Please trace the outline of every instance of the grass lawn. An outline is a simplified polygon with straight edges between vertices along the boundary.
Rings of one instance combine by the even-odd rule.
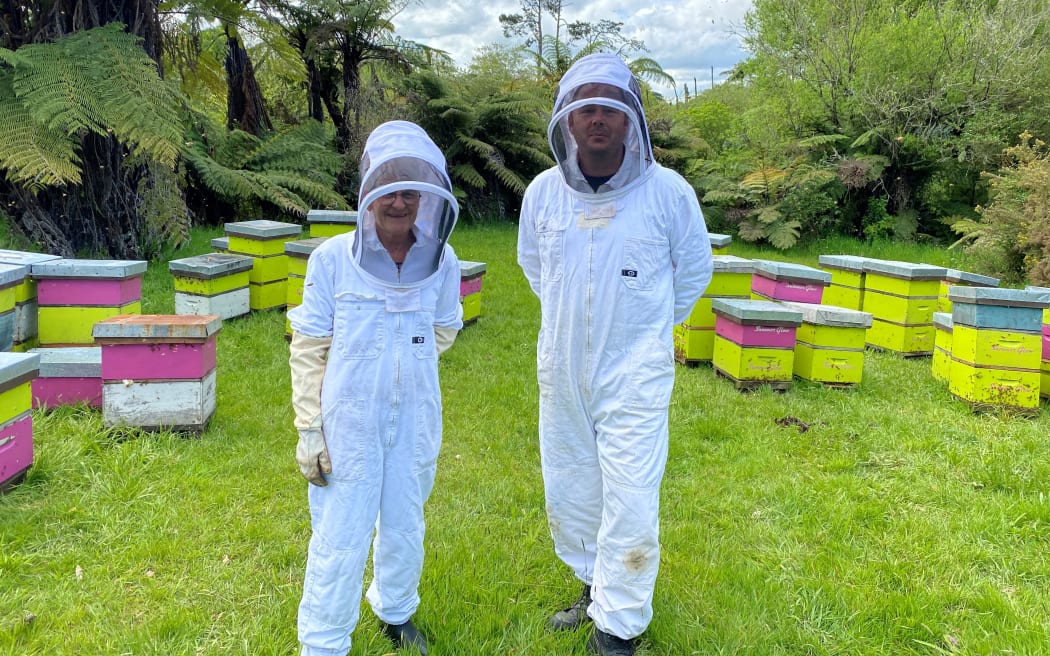
[[[740,654],[749,655],[1047,654],[1050,632],[1050,412],[1029,419],[998,413],[975,414],[930,376],[930,360],[868,352],[862,384],[846,390],[796,382],[789,392],[740,392],[708,367],[679,368],[671,412],[671,449],[663,490],[663,547],[653,620],[640,652],[645,655]],[[34,414],[36,461],[25,481],[0,498],[0,655],[295,655],[295,622],[309,533],[306,487],[295,464],[283,311],[270,311],[225,322],[218,339],[217,411],[200,437],[104,429],[98,412],[76,407]],[[537,395],[534,370],[538,307],[515,262],[514,226],[459,226],[452,240],[461,259],[486,262],[482,316],[441,359],[445,437],[434,493],[428,505],[427,554],[417,621],[432,637],[434,655],[583,655],[586,633],[551,635],[542,626],[548,613],[576,599],[580,586],[554,556],[546,524],[536,441]],[[945,252],[913,245],[866,252],[857,243],[828,242],[789,255],[733,244],[731,254],[811,263],[824,251],[956,266]],[[144,313],[170,313],[174,299],[166,262],[151,263],[144,289]],[[351,654],[380,656],[393,652],[366,605]],[[212,233],[201,233],[173,258],[208,252]]]

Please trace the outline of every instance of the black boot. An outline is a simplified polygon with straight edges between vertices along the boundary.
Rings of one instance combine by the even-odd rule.
[[[393,625],[381,622],[382,631],[393,643],[396,648],[414,647],[418,651],[421,656],[427,656],[428,652],[427,647],[427,639],[413,624],[410,620],[401,624]]]
[[[547,626],[549,630],[555,631],[574,630],[591,620],[587,614],[587,609],[591,602],[591,586],[585,585],[580,598],[569,607],[553,614],[547,621]]]
[[[596,628],[594,632],[591,636],[587,644],[588,653],[597,656],[634,656],[636,649],[635,639],[623,639],[609,633],[604,632]]]

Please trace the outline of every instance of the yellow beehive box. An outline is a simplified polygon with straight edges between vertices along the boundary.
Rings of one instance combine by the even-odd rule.
[[[752,275],[754,267],[752,260],[729,255],[715,255],[713,259],[713,272],[712,279],[704,293],[708,297],[747,297],[751,294]]]
[[[675,355],[677,361],[686,364],[701,362],[711,362],[713,353],[715,332],[714,327],[693,327],[682,324],[674,326],[673,332]]]
[[[229,252],[237,254],[265,257],[284,253],[284,241],[299,239],[302,231],[301,225],[267,220],[253,220],[240,222],[226,223],[224,227],[225,233],[228,238],[227,247]]]
[[[978,274],[954,269],[947,269],[945,276],[941,281],[939,288],[938,307],[938,312],[951,312],[952,302],[948,296],[950,286],[998,287],[1000,282],[998,278]]]
[[[791,382],[793,375],[794,350],[790,349],[740,346],[730,340],[716,334],[714,340],[712,359],[713,366],[724,374],[737,381],[752,382]]]
[[[979,408],[1009,408],[1025,410],[1033,410],[1039,407],[1041,376],[1040,370],[1005,369],[990,367],[975,367],[952,357],[948,390],[953,394]]]
[[[353,211],[310,209],[307,214],[306,221],[311,238],[325,238],[351,232],[355,229],[358,217],[358,211]]]
[[[831,274],[831,285],[839,285],[859,290],[863,289],[865,276],[864,265],[867,258],[847,255],[819,255],[818,264],[821,269]],[[825,302],[826,304],[837,305],[841,307],[849,307],[836,303]],[[824,290],[826,295],[828,290]]]
[[[120,315],[141,313],[141,301],[133,302],[117,306],[39,306],[38,311],[39,320],[38,329],[39,341],[41,345],[74,345],[93,344],[92,328],[94,324],[105,319]]]
[[[952,348],[953,328],[952,314],[948,313],[937,312],[933,314],[934,336],[934,349],[932,355],[932,374],[935,379],[944,382],[949,381]]]
[[[461,297],[461,301],[463,308],[463,320],[465,324],[478,318],[481,313],[481,292]]]
[[[9,418],[14,417],[32,409],[32,399],[31,382],[27,381],[9,388],[0,393],[0,418]]]
[[[815,382],[835,384],[856,384],[861,382],[864,358],[864,350],[821,348],[799,341],[796,345],[794,352],[793,373],[800,378]]]
[[[870,259],[864,261],[865,278],[864,285],[865,293],[865,304],[867,304],[867,292],[874,291],[908,297],[931,297],[935,299],[939,295],[940,283],[947,272],[947,268],[930,265],[905,262]],[[866,305],[864,310],[871,311]]]
[[[864,295],[864,311],[869,312],[875,317],[883,320],[901,324],[928,324],[932,322],[932,315],[937,309],[937,296],[920,297],[916,296],[906,297],[867,289]]]
[[[1042,334],[994,329],[981,329],[957,323],[953,329],[951,356],[972,365],[1005,368],[1037,369],[1041,360],[1042,350]]]
[[[280,281],[263,284],[259,284],[251,283],[249,287],[249,302],[251,310],[264,310],[278,308],[283,308],[287,303],[287,280],[280,280]]]
[[[263,257],[254,257],[252,269],[250,270],[249,279],[252,284],[264,284],[286,279],[288,276],[288,257],[283,254]]]
[[[934,328],[932,323],[923,325],[903,325],[881,320],[876,317],[867,331],[866,342],[868,346],[896,352],[905,355],[931,355],[934,344]]]
[[[725,255],[728,251],[728,247],[732,241],[732,237],[730,235],[714,233],[709,233],[709,238],[712,249],[712,253],[715,255]]]
[[[223,276],[210,279],[175,275],[173,277],[173,285],[176,292],[207,296],[214,296],[233,290],[245,288],[249,285],[249,273],[247,269],[242,271]]]
[[[840,307],[811,303],[783,302],[780,304],[802,313],[802,324],[797,328],[796,339],[818,348],[846,349],[851,350],[863,350],[865,346],[865,333],[873,321],[870,313]]]
[[[863,306],[864,290],[859,288],[835,284],[834,282],[824,290],[822,297],[822,303],[826,305],[839,307],[856,310],[861,310]]]
[[[1044,397],[1050,397],[1050,361],[1041,361],[1040,378],[1040,394]]]

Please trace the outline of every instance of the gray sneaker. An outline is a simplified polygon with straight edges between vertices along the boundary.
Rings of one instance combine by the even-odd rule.
[[[596,628],[594,632],[591,636],[587,644],[587,653],[596,656],[634,656],[636,652],[636,639],[623,639],[609,633],[604,632]]]
[[[575,630],[591,620],[587,614],[587,609],[591,602],[591,586],[585,585],[580,598],[569,607],[553,614],[547,621],[548,630],[555,631]]]

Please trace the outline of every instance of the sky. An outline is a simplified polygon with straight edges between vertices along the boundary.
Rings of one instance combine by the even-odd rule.
[[[622,35],[642,40],[648,49],[647,53],[633,53],[630,57],[647,56],[653,58],[675,79],[679,97],[683,95],[685,83],[692,94],[696,85],[702,90],[723,81],[722,74],[747,56],[740,37],[746,12],[751,8],[751,0],[679,0],[675,1],[613,0],[566,0],[563,4],[563,19],[595,22],[606,18],[623,23]],[[521,39],[505,39],[498,18],[500,14],[520,13],[520,3],[516,0],[421,0],[410,4],[393,21],[397,35],[448,52],[458,67],[466,68],[478,47],[494,43],[519,46]],[[652,83],[653,89],[672,102],[676,93],[669,85]]]

